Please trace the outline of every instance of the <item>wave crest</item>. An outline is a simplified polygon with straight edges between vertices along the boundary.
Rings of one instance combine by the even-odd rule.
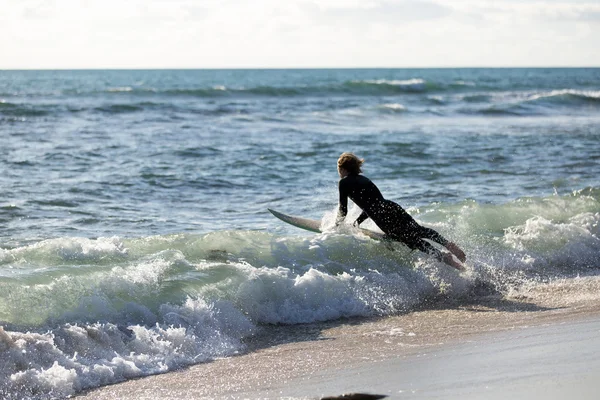
[[[352,233],[351,229],[317,234],[276,235],[257,231],[218,231],[203,235],[182,234],[127,239],[119,238],[60,238],[0,251],[4,275],[0,277],[0,391],[6,398],[67,396],[88,388],[156,373],[244,351],[244,340],[262,324],[294,324],[360,316],[389,315],[434,303],[513,290],[600,269],[600,189],[590,188],[567,195],[520,199],[504,204],[481,204],[471,201],[458,204],[437,204],[414,211],[417,220],[459,243],[468,255],[468,273],[463,275],[427,256],[396,243],[392,252],[386,245]]]

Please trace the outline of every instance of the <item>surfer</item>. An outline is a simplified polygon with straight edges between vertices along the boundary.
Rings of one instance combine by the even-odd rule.
[[[455,244],[449,241],[433,229],[421,226],[397,203],[385,199],[375,184],[369,179],[363,175],[361,169],[364,159],[360,159],[352,153],[342,153],[337,162],[338,172],[340,176],[339,187],[339,206],[337,224],[345,219],[348,209],[348,197],[363,211],[352,225],[357,226],[369,218],[384,232],[389,239],[404,243],[411,249],[417,249],[434,256],[439,260],[459,270],[464,270],[463,266],[454,260],[453,254],[463,263],[466,259],[465,253]],[[440,251],[424,239],[428,239],[441,245],[448,249],[452,254]]]

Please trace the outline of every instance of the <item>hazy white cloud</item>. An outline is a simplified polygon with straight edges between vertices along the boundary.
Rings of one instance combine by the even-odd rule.
[[[424,20],[436,19],[450,15],[453,10],[443,5],[427,1],[405,0],[403,1],[385,1],[369,3],[355,7],[339,8],[325,11],[324,16],[335,18],[342,18],[347,17],[369,23],[385,22],[390,23],[397,23],[416,22]]]
[[[504,18],[508,16],[535,21],[543,20],[556,21],[583,20],[587,20],[592,16],[597,16],[600,11],[600,3],[596,1],[579,1],[575,0],[567,1],[535,1],[507,0],[487,3],[487,2],[468,0],[457,0],[452,3],[454,8],[462,12],[470,12],[479,14],[494,18]]]
[[[262,0],[78,0],[0,0],[0,68],[206,67],[431,66],[600,65],[600,5],[599,1],[569,0],[500,0],[492,2],[477,0]]]

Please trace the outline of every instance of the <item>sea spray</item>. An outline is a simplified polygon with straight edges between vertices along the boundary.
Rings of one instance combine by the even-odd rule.
[[[215,358],[233,355],[243,349],[242,338],[251,334],[255,327],[240,312],[227,303],[214,303],[209,305],[201,301],[188,298],[183,305],[177,306],[166,304],[161,306],[157,316],[163,321],[153,326],[140,325],[120,326],[107,322],[64,324],[41,333],[0,331],[0,340],[2,344],[1,378],[3,385],[0,391],[6,398],[49,398],[64,397],[85,389],[146,375],[159,373]]]
[[[476,295],[476,288],[507,293],[532,288],[537,284],[598,270],[600,211],[595,190],[570,195],[523,199],[501,205],[481,204],[471,201],[462,204],[432,205],[411,211],[420,222],[434,227],[463,246],[468,254],[468,273],[461,274],[427,256],[398,244],[391,251],[386,245],[346,230],[329,229],[323,234],[278,235],[252,231],[221,231],[204,235],[182,234],[136,238],[58,238],[2,251],[3,275],[0,280],[2,392],[6,398],[45,398],[66,396],[93,387],[160,372],[245,351],[244,339],[257,333],[261,324],[299,324],[363,316],[391,315],[426,306],[429,301],[452,301]],[[324,225],[331,221],[333,212],[324,215]]]

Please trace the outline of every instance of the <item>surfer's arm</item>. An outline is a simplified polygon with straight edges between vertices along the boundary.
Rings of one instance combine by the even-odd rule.
[[[348,210],[348,197],[347,193],[343,190],[342,183],[340,180],[339,187],[339,201],[338,214],[336,220],[336,225],[337,225],[342,222],[345,218],[347,214]]]
[[[363,222],[367,219],[369,218],[369,217],[365,211],[362,211],[362,212],[357,219],[354,224],[356,226],[360,225]]]

